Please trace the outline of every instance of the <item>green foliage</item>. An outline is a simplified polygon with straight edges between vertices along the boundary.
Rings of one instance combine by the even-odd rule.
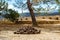
[[[60,4],[59,0],[56,0],[56,3]]]
[[[59,14],[60,13],[60,9],[58,9]]]
[[[10,12],[8,13],[7,13],[3,16],[13,22],[19,17],[19,13],[11,9],[7,10]]]
[[[8,2],[7,4],[5,0],[0,0],[0,11],[3,10],[7,10],[8,6]]]

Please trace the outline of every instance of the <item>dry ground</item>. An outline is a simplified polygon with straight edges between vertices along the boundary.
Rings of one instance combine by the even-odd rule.
[[[49,24],[39,24],[39,27],[34,27],[41,30],[41,33],[39,34],[28,34],[30,35],[26,34],[14,34],[15,30],[16,31],[21,27],[27,26],[31,26],[31,24],[9,24],[9,22],[7,26],[7,23],[4,23],[0,24],[0,40],[60,40],[60,24],[60,20],[55,20],[56,16],[54,16],[53,19],[48,19],[50,17],[46,17],[47,19],[39,19],[42,17],[38,17],[38,21],[43,20],[41,21],[48,21],[48,22]],[[49,22],[49,21],[53,21],[52,20],[55,22],[58,21],[59,23],[57,24],[53,24],[55,23],[51,24]],[[28,20],[30,20],[31,21],[30,17]],[[59,19],[60,19],[60,17],[58,15]],[[52,16],[51,15],[51,17],[52,17]],[[24,18],[24,20],[25,20],[25,19]],[[43,22],[43,23],[44,23],[45,22]]]
[[[40,27],[36,27],[41,30],[41,33],[40,34],[30,34],[29,36],[28,34],[15,34],[12,32],[17,31],[22,26],[23,27],[23,26],[28,26],[28,25],[31,26],[31,24],[29,24],[27,25],[27,24],[11,24],[11,25],[7,25],[7,24],[0,24],[0,40],[60,40],[60,32],[59,31],[60,31],[60,24],[39,24],[40,25]],[[41,27],[41,28],[40,27]]]

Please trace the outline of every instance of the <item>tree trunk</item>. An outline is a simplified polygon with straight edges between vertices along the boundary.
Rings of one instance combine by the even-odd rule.
[[[33,25],[34,26],[38,26],[37,22],[36,21],[34,13],[32,7],[31,9],[32,5],[30,2],[30,0],[27,0],[27,5],[30,12],[31,17]]]

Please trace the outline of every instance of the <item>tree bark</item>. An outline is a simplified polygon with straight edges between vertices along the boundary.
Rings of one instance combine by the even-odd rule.
[[[31,5],[30,0],[27,0],[27,5],[30,12],[31,17],[33,26],[38,26],[38,25],[36,21],[34,13],[32,7],[32,3]]]

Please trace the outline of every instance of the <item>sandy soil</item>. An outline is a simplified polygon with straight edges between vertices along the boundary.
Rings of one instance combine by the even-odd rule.
[[[47,32],[43,32],[42,30],[41,34],[29,34],[31,35],[20,34],[16,35],[18,34],[13,34],[13,31],[3,31],[1,32],[0,33],[0,40],[60,40],[60,35],[55,33]]]
[[[29,34],[29,35],[28,34],[14,34],[14,31],[17,31],[21,26],[23,26],[23,24],[20,25],[0,25],[0,40],[60,40],[60,32],[59,32],[60,30],[58,30],[56,28],[59,28],[60,24],[50,24],[48,25],[48,24],[44,24],[42,25],[42,24],[38,24],[41,25],[41,28],[40,27],[36,27],[41,30],[41,33],[40,34]],[[46,26],[46,27],[49,26],[48,28],[43,28],[42,26]],[[24,24],[24,26],[29,26],[27,24]],[[53,28],[56,27],[55,29],[57,30],[55,30],[53,29],[53,30],[51,28]],[[50,26],[52,27],[50,28]]]

